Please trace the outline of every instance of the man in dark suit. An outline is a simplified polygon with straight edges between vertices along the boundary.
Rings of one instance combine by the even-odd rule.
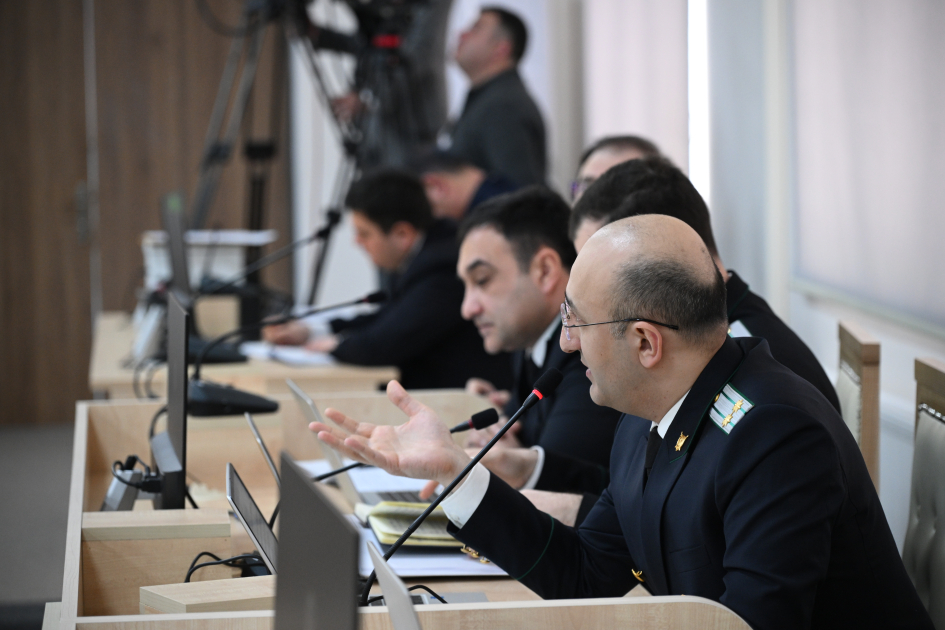
[[[811,350],[772,310],[763,298],[754,293],[735,271],[726,269],[718,252],[712,231],[708,209],[704,201],[685,175],[663,157],[649,157],[624,162],[612,167],[590,185],[574,207],[570,223],[570,233],[579,252],[584,242],[602,225],[622,218],[643,214],[657,213],[677,217],[691,226],[703,239],[727,283],[727,308],[732,336],[760,336],[767,340],[774,358],[818,388],[836,409],[840,410],[839,400],[832,384]]]
[[[498,195],[515,191],[520,187],[499,174],[490,174],[470,162],[452,154],[438,151],[425,156],[418,162],[416,170],[420,175],[435,217],[451,219],[458,222],[476,206]]]
[[[357,243],[367,252],[377,267],[393,275],[391,294],[388,301],[376,313],[349,320],[334,320],[331,324],[334,334],[313,338],[308,327],[300,323],[268,328],[263,332],[266,339],[278,343],[304,344],[315,351],[329,352],[342,362],[358,365],[395,365],[401,370],[401,384],[411,389],[462,387],[470,377],[486,375],[500,383],[511,383],[509,355],[484,352],[475,328],[459,316],[464,287],[454,276],[457,254],[455,226],[451,221],[434,219],[422,186],[417,178],[407,173],[393,170],[383,170],[365,176],[353,184],[346,199],[355,230]]]
[[[640,582],[654,595],[686,594],[719,601],[757,629],[851,627],[933,628],[905,571],[862,456],[840,416],[817,389],[772,359],[765,340],[729,338],[725,306],[725,283],[701,238],[679,219],[647,214],[612,223],[590,238],[574,264],[568,285],[562,349],[579,353],[588,369],[593,401],[627,412],[615,438],[610,485],[581,528],[566,528],[480,466],[442,503],[454,534],[545,598],[620,596]],[[328,415],[344,429],[313,425],[324,442],[394,473],[448,482],[470,461],[432,412],[392,384],[387,393],[411,418],[398,428],[360,424],[333,409]]]
[[[619,413],[592,403],[588,391],[589,384],[578,356],[563,352],[557,342],[561,326],[559,312],[575,251],[567,235],[568,205],[557,194],[537,186],[493,198],[474,209],[460,225],[459,234],[461,241],[457,272],[466,286],[461,315],[476,324],[487,352],[513,352],[513,373],[515,382],[510,392],[502,392],[482,378],[469,384],[467,390],[487,396],[508,415],[514,412],[530,391],[541,372],[553,367],[564,372],[564,381],[542,406],[531,409],[521,422],[519,431],[503,443],[527,459],[568,457],[604,474],[609,461],[611,441]],[[549,489],[562,485],[552,477],[555,468],[521,478],[515,487]],[[488,434],[470,442],[475,447],[492,436]],[[576,489],[566,485],[560,489]]]

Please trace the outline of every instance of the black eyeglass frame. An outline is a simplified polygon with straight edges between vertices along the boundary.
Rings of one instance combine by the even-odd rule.
[[[600,322],[581,324],[568,324],[571,317],[570,308],[566,302],[562,302],[560,309],[560,314],[563,328],[565,329],[567,340],[571,340],[569,332],[569,328],[577,328],[616,323],[639,322],[644,322],[665,327],[674,330],[679,330],[679,325],[668,324],[645,318],[629,318]]]

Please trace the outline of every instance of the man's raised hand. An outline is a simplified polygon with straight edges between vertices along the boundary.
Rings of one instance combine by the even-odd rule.
[[[397,381],[391,381],[386,389],[389,399],[408,416],[408,422],[397,426],[376,425],[359,422],[334,409],[326,409],[326,416],[338,426],[314,422],[308,427],[326,444],[354,460],[374,465],[392,474],[421,479],[432,479],[444,485],[448,484],[471,459],[454,443],[449,431],[432,410],[412,398]]]

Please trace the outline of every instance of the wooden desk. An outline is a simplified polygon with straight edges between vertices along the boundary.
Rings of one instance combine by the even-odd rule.
[[[132,453],[147,454],[147,427],[160,402],[82,402],[77,405],[62,604],[48,609],[45,624],[65,630],[260,630],[273,627],[272,610],[237,610],[144,615],[139,603],[129,600],[127,593],[149,586],[154,593],[186,571],[194,555],[195,546],[225,549],[227,529],[212,508],[227,508],[223,495],[225,462],[232,461],[265,515],[270,514],[275,502],[274,481],[243,418],[195,419],[188,424],[188,472],[206,487],[198,510],[166,511],[145,516],[135,513],[97,513],[110,481],[110,464]],[[691,597],[542,601],[518,583],[509,579],[488,578],[462,581],[422,580],[445,592],[487,592],[490,603],[425,606],[418,610],[425,630],[465,627],[484,630],[541,626],[552,629],[630,627],[663,628],[690,627],[741,630],[748,626],[720,604]],[[264,439],[273,453],[285,448],[298,459],[308,458],[319,451],[315,437],[296,430],[305,424],[300,411],[286,396],[280,396],[280,412],[256,418]],[[401,422],[402,414],[377,394],[354,394],[345,401],[336,394],[312,394],[320,409],[330,404],[355,413],[350,405],[361,405],[364,420]],[[481,401],[459,391],[418,392],[420,400],[448,409],[443,420],[452,425],[482,407]],[[230,601],[253,597],[268,587],[269,599],[252,605],[265,605],[272,597],[272,579],[218,580],[222,576],[209,573],[201,579],[218,579],[187,586],[228,590]],[[360,627],[366,630],[391,629],[385,607],[363,609]],[[242,529],[230,518],[229,545],[232,554],[252,549],[248,540],[235,535]],[[153,571],[135,570],[148,564],[149,555],[161,563]],[[119,536],[114,533],[126,525],[134,531]],[[167,542],[146,545],[145,537]],[[126,548],[116,552],[116,536]]]
[[[395,367],[364,367],[345,365],[296,367],[276,362],[250,359],[247,363],[208,365],[201,369],[206,379],[265,395],[290,393],[284,380],[289,377],[307,392],[338,392],[375,390],[400,375]],[[95,326],[89,376],[89,387],[94,392],[103,392],[111,400],[136,398],[132,382],[134,370],[122,366],[131,351],[135,335],[130,316],[122,312],[105,312],[100,315]],[[162,367],[156,371],[151,382],[153,391],[160,396],[164,395],[166,370]]]

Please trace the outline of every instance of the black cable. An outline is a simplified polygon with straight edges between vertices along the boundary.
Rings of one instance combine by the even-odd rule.
[[[448,603],[445,599],[428,587],[424,585],[417,585],[407,588],[408,591],[413,591],[419,589],[421,589],[425,591],[440,602],[444,604]],[[367,600],[367,605],[370,605],[385,598],[382,595],[372,597]]]
[[[272,530],[276,519],[279,513],[280,503],[277,503],[272,514],[268,523],[270,530]]]
[[[167,410],[167,405],[163,405],[156,413],[152,419],[150,424],[148,436],[150,441],[154,436],[155,428],[158,420]]]
[[[189,487],[188,486],[185,490],[185,496],[188,501],[194,509],[199,509],[199,508],[192,497],[189,491]]]
[[[140,372],[146,361],[141,361],[134,365],[132,378],[132,382],[133,392],[137,400],[144,400],[146,396],[143,396],[139,390],[139,380]]]
[[[152,360],[148,367],[148,369],[145,374],[144,381],[144,387],[145,393],[148,399],[155,399],[159,398],[153,391],[151,388],[151,383],[155,374],[157,369],[164,363],[158,360]]]
[[[111,472],[114,478],[124,484],[137,489],[142,489],[143,485],[142,483],[131,482],[123,478],[118,474],[118,470],[126,471],[125,464],[119,460],[116,460],[111,467]],[[136,462],[141,464],[145,470],[145,476],[151,476],[151,469],[138,455],[130,455],[128,459],[134,459]]]
[[[238,561],[252,558],[261,559],[259,555],[255,553],[244,554],[220,560],[217,556],[208,552],[201,552],[194,561],[195,562],[203,555],[208,555],[217,558],[217,560],[194,565],[193,562],[186,575],[184,582],[188,583],[193,573],[200,569],[208,566],[221,565],[225,565],[231,567],[237,567],[242,566]]]

